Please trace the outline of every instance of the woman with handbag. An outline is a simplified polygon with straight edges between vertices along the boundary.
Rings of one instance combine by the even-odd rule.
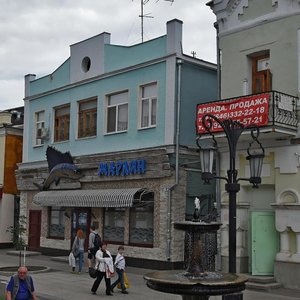
[[[72,251],[71,252],[73,253],[74,257],[79,259],[79,268],[78,272],[79,274],[81,273],[84,261],[84,242],[85,242],[83,230],[81,229],[79,229],[76,234],[72,247]],[[75,272],[75,267],[73,264],[72,268],[72,272]]]
[[[96,263],[95,268],[97,271],[97,276],[91,289],[91,294],[96,294],[96,292],[101,282],[103,277],[104,277],[106,285],[106,295],[108,295],[112,296],[111,289],[111,279],[110,279],[113,273],[113,260],[111,254],[107,249],[107,243],[103,242],[100,249],[96,253]]]

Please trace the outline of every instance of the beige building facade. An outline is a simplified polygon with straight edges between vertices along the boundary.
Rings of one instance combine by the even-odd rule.
[[[255,0],[227,1],[214,0],[208,3],[217,18],[217,25],[219,72],[219,86],[220,98],[225,99],[249,95],[255,95],[265,93],[270,96],[268,123],[260,127],[260,139],[265,150],[265,156],[262,174],[262,183],[257,190],[252,190],[249,184],[243,182],[238,197],[237,222],[237,253],[238,271],[251,273],[255,275],[274,275],[277,281],[286,287],[299,288],[300,272],[300,218],[296,218],[300,213],[299,182],[299,155],[300,151],[298,122],[299,118],[299,60],[300,5],[299,1],[270,0],[262,1]],[[228,244],[227,233],[228,215],[228,199],[223,187],[221,192],[222,204],[222,256],[223,268],[226,268],[228,257]],[[242,140],[240,144],[237,159],[238,168],[240,177],[249,176],[249,166],[245,158],[245,151],[248,144]],[[226,172],[228,166],[226,162],[227,151],[222,148],[221,153],[221,172]]]

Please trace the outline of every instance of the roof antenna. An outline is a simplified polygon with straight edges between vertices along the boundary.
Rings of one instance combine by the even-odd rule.
[[[141,0],[141,14],[139,16],[141,19],[141,38],[142,44],[144,41],[144,18],[155,18],[152,16],[150,16],[151,13],[144,14],[144,5],[145,5],[151,0]],[[173,0],[165,0],[163,1],[171,2],[171,4],[175,1]],[[160,1],[158,0],[156,0],[156,3]]]
[[[144,40],[144,18],[155,18],[152,16],[150,16],[150,13],[146,14],[144,14],[144,5],[150,1],[148,0],[141,0],[141,14],[139,16],[141,19],[141,40],[143,44]]]

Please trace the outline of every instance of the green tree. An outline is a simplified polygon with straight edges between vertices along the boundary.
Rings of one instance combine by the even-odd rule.
[[[19,222],[14,226],[9,226],[6,231],[11,233],[12,235],[13,244],[17,251],[18,250],[23,250],[26,245],[26,243],[23,237],[26,232],[26,227],[27,221],[26,216],[22,216],[19,216]]]

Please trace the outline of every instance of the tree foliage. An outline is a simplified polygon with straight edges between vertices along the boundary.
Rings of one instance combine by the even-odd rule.
[[[18,250],[23,250],[26,245],[26,243],[24,239],[24,235],[26,232],[26,227],[27,221],[26,216],[21,215],[20,217],[19,215],[19,222],[14,226],[9,226],[6,231],[11,233],[14,247]]]

